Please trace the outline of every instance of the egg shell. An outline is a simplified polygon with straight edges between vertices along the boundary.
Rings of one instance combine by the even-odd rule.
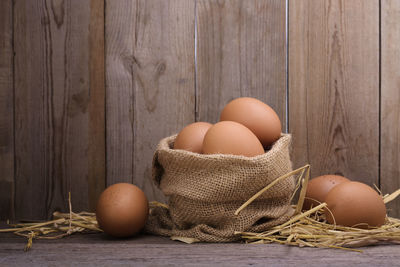
[[[212,125],[212,124],[205,122],[196,122],[188,125],[179,132],[175,140],[174,145],[174,149],[180,149],[190,151],[196,153],[202,153],[203,140],[205,135],[208,130]]]
[[[210,128],[207,132],[204,138],[203,147],[203,154],[224,154],[241,155],[251,157],[263,154],[264,150],[262,145],[254,133],[244,126],[236,122],[228,121],[223,121],[217,123]]]
[[[327,195],[325,201],[329,210],[325,212],[328,222],[332,224],[336,222],[337,225],[362,228],[378,227],[384,224],[386,216],[386,208],[382,197],[371,187],[363,183],[357,182],[345,182],[347,183],[342,183],[334,187]]]
[[[271,146],[274,142],[280,138],[282,125],[279,117],[272,108],[258,99],[249,97],[240,97],[242,98],[237,98],[228,103],[223,109],[220,116],[220,121],[234,121],[242,124],[251,130],[258,138],[264,147],[267,148]]]
[[[144,226],[148,216],[148,201],[143,191],[136,186],[128,183],[119,183],[110,186],[103,191],[99,198],[96,209],[96,218],[101,229],[108,234],[115,237],[126,237],[134,235],[141,230]]]
[[[344,182],[349,182],[350,180],[343,176],[335,175],[327,174],[329,175],[324,175],[316,177],[312,179],[308,182],[306,193],[303,205],[303,210],[308,210],[319,205],[324,202],[327,195],[329,191],[337,185]]]

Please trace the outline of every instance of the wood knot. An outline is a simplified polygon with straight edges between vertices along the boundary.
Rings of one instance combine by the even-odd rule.
[[[72,95],[72,99],[73,103],[71,103],[68,107],[68,114],[70,117],[74,117],[75,116],[79,113],[86,113],[89,103],[90,99],[88,94],[86,91],[82,91],[78,93]]]
[[[156,66],[155,79],[159,79],[159,77],[163,75],[165,73],[166,69],[166,63],[164,61],[160,61]]]
[[[62,26],[62,25],[64,21],[64,17],[65,13],[64,8],[64,0],[53,0],[51,3],[51,7],[54,19],[58,29],[59,28]]]

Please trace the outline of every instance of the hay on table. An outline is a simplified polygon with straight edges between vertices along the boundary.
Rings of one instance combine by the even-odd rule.
[[[4,229],[0,229],[0,233],[12,232],[13,233],[20,236],[26,237],[28,240],[24,250],[27,251],[32,247],[33,239],[58,239],[75,233],[102,232],[97,223],[95,213],[85,212],[76,213],[72,212],[71,201],[71,196],[69,192],[69,213],[53,212],[53,220],[39,223],[30,223],[8,224],[14,228]]]

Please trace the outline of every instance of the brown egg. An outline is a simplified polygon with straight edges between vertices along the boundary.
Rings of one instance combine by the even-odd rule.
[[[208,130],[212,125],[212,124],[205,122],[197,122],[190,124],[181,130],[177,136],[174,143],[174,149],[181,149],[189,151],[196,153],[202,153],[203,140],[205,135]]]
[[[251,157],[263,154],[264,150],[262,145],[254,133],[244,126],[236,122],[228,121],[223,121],[217,123],[210,128],[207,132],[204,138],[203,147],[203,154],[224,154],[241,155]]]
[[[337,225],[362,228],[378,227],[384,224],[386,216],[386,208],[382,198],[374,189],[367,185],[359,182],[345,182],[347,183],[342,183],[334,187],[328,194],[325,200],[327,204],[329,211],[326,211],[327,221],[332,224],[336,222]]]
[[[280,138],[281,132],[281,122],[275,111],[269,106],[261,101],[254,98],[246,97],[242,97],[233,100],[227,104],[221,112],[220,121],[234,121],[242,124],[251,130],[258,138],[264,147],[267,148]]]
[[[146,197],[142,190],[140,190],[137,186],[126,183],[119,183],[110,186],[101,194],[96,207],[96,218],[101,229],[108,234],[115,237],[126,237],[134,235],[141,230],[144,226],[148,216],[148,202]]]
[[[334,175],[323,175],[318,177],[311,179],[308,184],[304,202],[303,205],[303,210],[308,210],[312,208],[317,206],[323,202],[325,202],[325,199],[329,191],[337,185],[344,182],[349,182],[350,180],[342,176]]]

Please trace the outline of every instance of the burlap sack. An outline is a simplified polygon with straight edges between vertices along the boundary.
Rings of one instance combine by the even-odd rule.
[[[151,233],[161,235],[194,238],[200,241],[209,242],[227,242],[239,240],[240,236],[234,234],[235,231],[241,231],[262,232],[289,219],[293,212],[289,202],[295,187],[294,177],[280,181],[268,190],[237,215],[233,213],[245,202],[256,193],[277,178],[291,171],[292,167],[289,155],[291,135],[285,134],[265,154],[250,158],[242,156],[226,155],[205,155],[172,149],[176,135],[161,140],[155,152],[153,160],[153,178],[156,184],[169,199],[169,208],[158,206],[152,208],[146,226],[146,230]]]

